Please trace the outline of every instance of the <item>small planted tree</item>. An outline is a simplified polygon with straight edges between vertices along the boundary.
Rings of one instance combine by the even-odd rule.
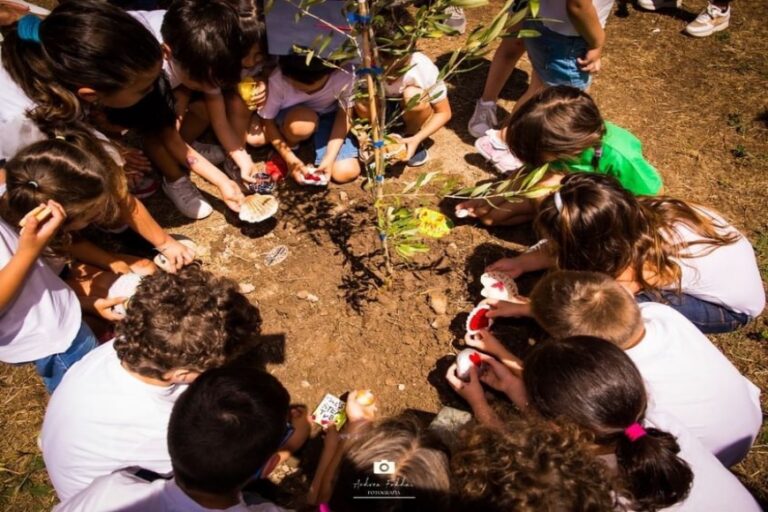
[[[450,232],[453,223],[442,214],[430,207],[436,197],[485,197],[488,201],[498,198],[514,201],[546,193],[538,185],[547,168],[542,168],[498,182],[463,189],[456,191],[456,182],[433,172],[423,173],[403,187],[386,180],[387,169],[397,161],[391,155],[397,152],[398,139],[392,128],[402,115],[385,118],[386,105],[385,81],[394,81],[408,69],[401,64],[414,50],[419,39],[456,35],[456,31],[445,24],[448,7],[474,8],[488,5],[488,0],[434,0],[418,8],[410,7],[412,16],[404,23],[383,23],[385,17],[391,17],[394,2],[382,0],[347,0],[344,5],[349,27],[340,27],[313,12],[313,8],[327,0],[274,0],[267,3],[267,10],[274,1],[283,1],[295,6],[297,19],[306,16],[313,18],[323,29],[309,47],[294,47],[294,51],[306,54],[307,59],[320,58],[328,65],[353,72],[357,77],[353,99],[365,106],[368,114],[366,119],[355,119],[354,130],[360,140],[367,182],[376,214],[375,224],[381,243],[387,276],[392,276],[394,253],[406,259],[429,250],[427,239],[443,237]],[[489,23],[469,31],[461,46],[449,55],[439,74],[439,79],[447,81],[478,68],[498,37],[534,37],[539,34],[531,30],[510,31],[524,20],[538,15],[539,0],[530,0],[525,6],[518,6],[521,0],[506,0]],[[435,93],[427,89],[422,98],[414,97],[403,107],[406,112]],[[342,43],[329,52],[329,44],[341,37]],[[391,29],[385,32],[378,28],[385,25]],[[350,68],[344,65],[350,62],[357,63]]]

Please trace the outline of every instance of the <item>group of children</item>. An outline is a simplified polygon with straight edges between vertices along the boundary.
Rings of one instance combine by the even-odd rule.
[[[188,177],[192,172],[212,184],[230,210],[238,211],[248,195],[269,193],[288,176],[302,185],[313,175],[339,183],[353,182],[361,172],[361,141],[351,132],[352,120],[371,115],[356,91],[354,65],[331,66],[302,54],[270,55],[262,7],[253,0],[173,0],[166,10],[126,11],[101,0],[64,1],[44,18],[27,14],[3,28],[0,106],[2,185],[0,208],[0,361],[13,364],[33,363],[51,395],[39,440],[61,511],[123,510],[281,510],[246,490],[304,444],[311,431],[305,408],[291,406],[286,388],[244,356],[260,347],[260,315],[231,281],[210,274],[194,262],[194,248],[167,234],[140,201],[160,187],[183,215],[196,220],[211,215],[212,207]],[[511,280],[527,272],[549,270],[528,296],[485,300],[489,318],[532,317],[552,336],[520,359],[486,328],[466,336],[479,359],[462,380],[451,366],[445,379],[468,402],[476,419],[448,441],[409,415],[377,419],[377,402],[350,391],[344,428],[324,431],[324,447],[306,500],[315,510],[725,510],[758,510],[758,505],[727,468],[745,458],[761,426],[760,393],[703,334],[737,330],[762,313],[766,299],[751,243],[713,209],[661,195],[662,177],[645,159],[637,137],[604,119],[586,89],[600,65],[605,23],[613,2],[553,1],[541,2],[541,18],[562,20],[556,31],[537,21],[540,37],[525,42],[534,69],[530,88],[498,131],[495,116],[485,116],[486,131],[470,125],[478,151],[512,179],[547,164],[539,198],[515,202],[477,198],[457,204],[455,214],[495,225],[531,222],[542,241],[520,255],[495,262],[486,271]],[[388,126],[401,128],[405,165],[421,166],[430,158],[424,142],[451,120],[447,88],[432,60],[391,37],[412,22],[403,5],[373,18],[386,80]],[[109,251],[90,241],[85,229],[97,232],[133,230],[158,252],[163,261]],[[483,383],[521,410],[523,417],[509,418],[487,402]],[[267,162],[255,162],[248,146],[272,146]],[[141,142],[141,150],[122,143],[128,132]],[[371,499],[370,488],[402,499]],[[136,277],[133,287],[115,289],[128,276]],[[302,160],[310,141],[315,158]],[[209,131],[217,143],[199,141]]]

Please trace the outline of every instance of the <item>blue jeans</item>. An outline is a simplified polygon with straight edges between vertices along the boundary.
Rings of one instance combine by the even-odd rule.
[[[37,373],[41,376],[48,392],[53,393],[68,369],[98,345],[98,341],[93,333],[86,323],[82,322],[79,330],[75,338],[70,346],[65,352],[51,355],[35,361]]]
[[[655,294],[644,292],[636,295],[637,302],[661,302],[668,305],[686,317],[704,333],[723,333],[735,330],[743,326],[753,319],[748,315],[732,311],[724,306],[705,301],[691,295],[678,293],[671,291],[661,291],[659,296]]]
[[[544,84],[548,86],[567,85],[584,90],[590,85],[591,77],[590,73],[585,72],[580,69],[577,59],[584,57],[588,49],[586,41],[581,36],[568,36],[560,34],[547,28],[540,22],[529,22],[526,27],[538,31],[540,36],[525,38],[524,43],[532,66]]]

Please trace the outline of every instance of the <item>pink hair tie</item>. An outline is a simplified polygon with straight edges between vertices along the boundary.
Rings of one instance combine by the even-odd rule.
[[[647,431],[644,428],[640,423],[635,422],[624,430],[624,435],[628,438],[630,442],[634,442],[647,435]]]
[[[318,507],[318,512],[331,512],[331,510],[327,503],[321,503]]]

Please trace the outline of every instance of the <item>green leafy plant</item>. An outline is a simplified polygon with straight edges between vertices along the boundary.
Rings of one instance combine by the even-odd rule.
[[[377,33],[376,28],[382,16],[390,16],[393,2],[382,0],[348,0],[345,5],[350,17],[351,31],[342,30],[312,13],[310,9],[326,0],[285,0],[297,8],[297,17],[309,16],[328,28],[328,32],[317,36],[309,48],[294,47],[294,51],[305,54],[308,60],[320,57],[327,65],[348,71],[345,63],[356,60],[366,72],[358,77],[353,97],[356,102],[367,104],[368,119],[355,119],[354,130],[361,142],[361,151],[369,157],[364,159],[368,189],[371,193],[377,217],[375,224],[381,241],[387,276],[393,273],[392,252],[406,259],[429,250],[428,239],[442,237],[450,231],[453,222],[428,206],[438,196],[519,199],[545,194],[544,190],[536,187],[547,169],[538,169],[526,176],[456,191],[456,183],[432,173],[423,173],[400,190],[392,190],[385,178],[387,169],[391,164],[384,156],[383,145],[394,141],[393,126],[404,113],[386,120],[384,116],[386,99],[384,81],[396,79],[406,71],[393,64],[383,67],[382,53],[396,57],[405,57],[413,52],[419,39],[456,35],[456,31],[445,24],[447,7],[475,8],[489,5],[488,0],[434,0],[418,8],[411,8],[412,22],[399,25],[393,33]],[[445,81],[477,68],[492,49],[492,43],[501,37],[537,37],[538,33],[529,29],[512,31],[524,20],[538,16],[540,0],[531,0],[523,6],[521,0],[506,0],[489,22],[470,31],[461,47],[453,51],[439,72],[439,79]],[[406,113],[424,100],[432,97],[435,91],[425,90],[422,97],[413,97],[403,109]],[[330,53],[326,52],[335,33],[343,35],[344,42]]]

